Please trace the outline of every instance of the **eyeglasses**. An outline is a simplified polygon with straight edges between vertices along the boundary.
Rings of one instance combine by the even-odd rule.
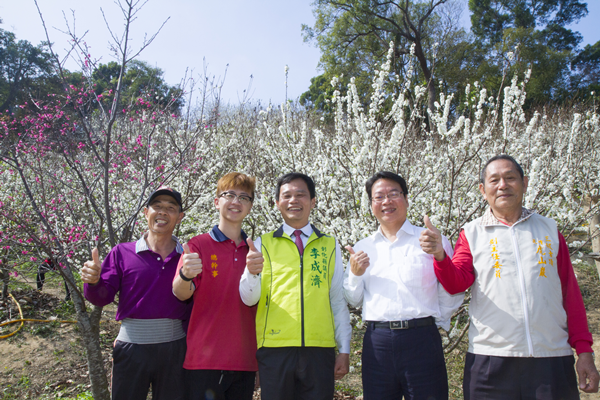
[[[232,202],[237,198],[240,203],[244,205],[248,205],[254,201],[251,197],[244,195],[236,195],[235,193],[231,192],[225,192],[219,195],[219,197],[224,198],[227,202]]]
[[[386,198],[391,201],[393,201],[399,199],[403,194],[403,192],[399,191],[392,191],[385,195],[378,195],[372,198],[372,202],[375,203],[380,203],[384,202]]]

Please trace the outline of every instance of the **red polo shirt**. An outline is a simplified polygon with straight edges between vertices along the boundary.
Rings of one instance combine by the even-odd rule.
[[[244,240],[237,246],[215,226],[210,232],[193,238],[187,243],[191,251],[199,254],[203,267],[202,273],[192,280],[196,288],[193,297],[193,305],[187,335],[187,351],[183,368],[194,370],[202,369],[236,371],[258,371],[255,355],[257,348],[255,326],[256,306],[248,307],[242,302],[239,292],[239,282],[245,267],[248,247]],[[179,271],[183,262],[182,258],[178,266]],[[246,235],[242,232],[243,239]]]

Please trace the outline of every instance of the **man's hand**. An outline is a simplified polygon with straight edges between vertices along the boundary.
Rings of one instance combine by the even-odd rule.
[[[362,276],[370,264],[370,260],[368,256],[364,251],[359,251],[357,254],[351,246],[346,246],[345,248],[351,255],[350,260],[350,264],[351,272],[356,276]]]
[[[419,238],[420,244],[422,249],[425,253],[434,255],[435,259],[438,261],[443,261],[446,256],[445,250],[443,248],[442,240],[442,236],[440,232],[431,222],[428,216],[426,214],[424,217],[424,221],[426,229],[422,232]]]
[[[85,262],[80,274],[82,281],[89,284],[95,284],[99,281],[102,267],[101,262],[99,259],[98,249],[94,248],[92,251],[92,259]]]
[[[257,250],[253,242],[250,238],[247,238],[247,243],[249,247],[249,251],[246,258],[246,265],[250,273],[254,275],[261,273],[264,265],[264,258],[261,252]]]
[[[256,371],[255,378],[255,383],[254,388],[255,390],[259,388],[260,388],[260,380],[259,371]]]
[[[183,261],[181,269],[181,273],[187,278],[192,279],[194,278],[202,272],[203,265],[198,253],[191,253],[190,249],[188,244],[183,244],[184,253],[182,257]]]
[[[340,353],[336,356],[334,372],[334,376],[335,380],[342,379],[349,371],[349,354]]]
[[[579,380],[579,387],[583,392],[590,393],[594,393],[598,392],[600,377],[595,365],[592,353],[588,352],[579,354],[576,365],[576,369]]]

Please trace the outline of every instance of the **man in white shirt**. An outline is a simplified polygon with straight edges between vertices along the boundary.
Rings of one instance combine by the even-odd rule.
[[[347,306],[343,294],[343,266],[340,248],[335,238],[322,233],[309,222],[310,213],[316,202],[314,181],[306,175],[298,173],[289,173],[279,178],[276,187],[276,203],[285,222],[278,230],[263,235],[254,243],[248,238],[249,251],[246,260],[246,268],[240,280],[240,294],[243,302],[249,306],[257,304],[256,329],[258,350],[256,354],[260,375],[262,400],[332,400],[334,390],[334,379],[340,379],[348,372],[351,331]],[[336,344],[339,354],[335,354]]]
[[[408,190],[405,180],[395,173],[383,171],[377,173],[366,182],[366,190],[371,202],[371,210],[381,225],[378,230],[352,247],[346,247],[351,254],[344,280],[344,294],[349,304],[355,307],[363,305],[363,320],[367,322],[367,330],[363,341],[362,368],[363,391],[365,400],[406,399],[448,399],[447,375],[441,339],[437,326],[449,330],[451,316],[463,301],[463,294],[452,296],[445,291],[435,276],[432,256],[423,252],[418,239],[424,228],[414,226],[407,220]],[[444,236],[442,245],[448,254],[452,254],[452,247]]]

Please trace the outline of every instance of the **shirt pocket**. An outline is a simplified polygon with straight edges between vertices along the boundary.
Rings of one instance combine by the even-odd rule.
[[[400,278],[405,285],[409,287],[415,287],[424,288],[430,286],[435,283],[435,275],[432,261],[425,254],[421,256],[418,255],[414,256],[406,256],[400,266],[399,270]]]

